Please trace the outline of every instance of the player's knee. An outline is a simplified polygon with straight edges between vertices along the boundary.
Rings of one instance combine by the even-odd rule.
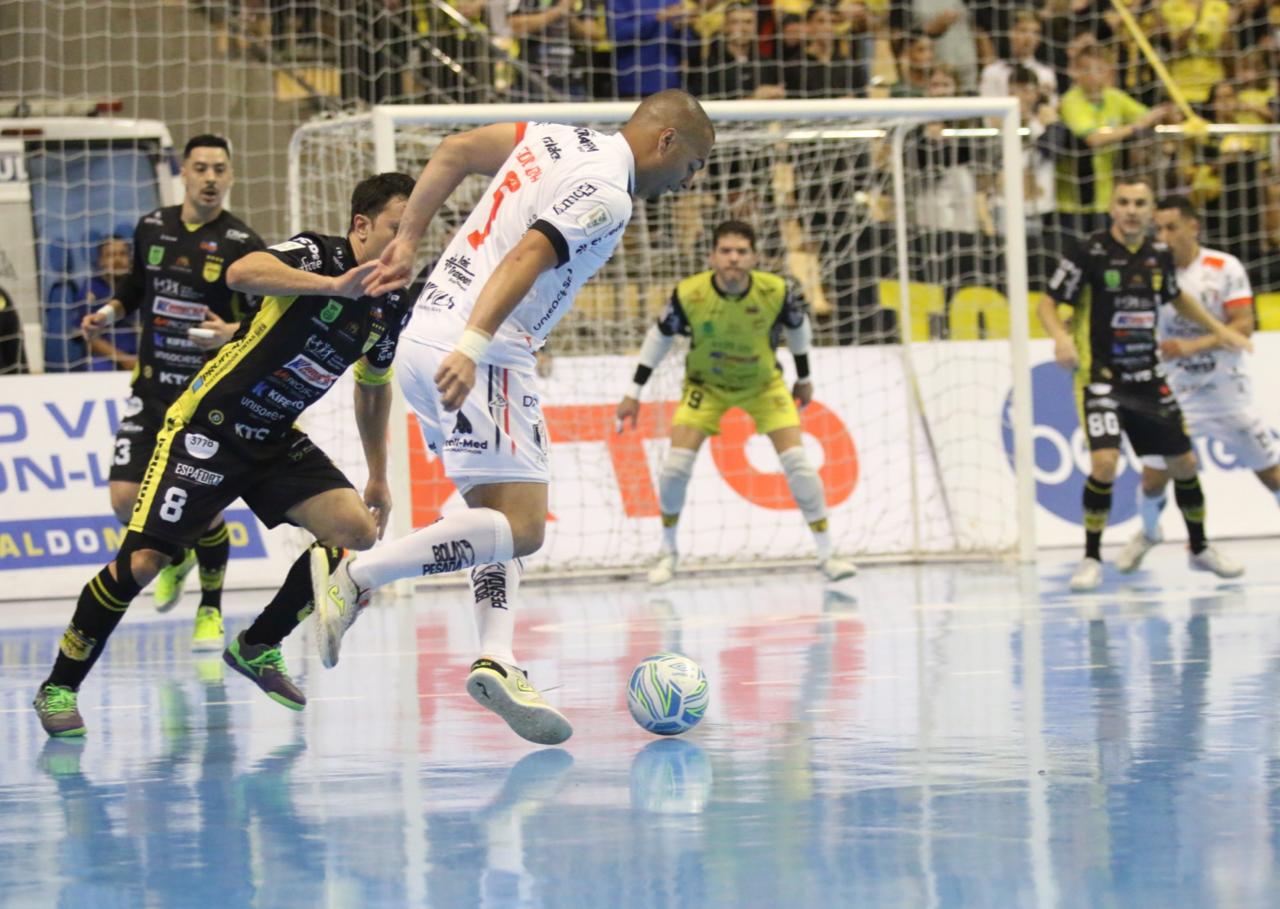
[[[123,490],[111,489],[110,494],[110,502],[113,513],[121,524],[127,525],[131,519],[134,503],[136,498],[132,490]]]
[[[1093,452],[1091,458],[1091,475],[1097,480],[1108,483],[1113,482],[1117,473],[1119,458],[1119,451],[1113,449]]]
[[[1265,487],[1273,492],[1280,491],[1280,465],[1275,465],[1271,467],[1255,472],[1256,474]]]
[[[514,518],[507,515],[511,527],[514,555],[518,557],[528,556],[538,551],[544,543],[545,538],[546,522],[544,517],[521,516]]]
[[[334,536],[331,544],[355,551],[364,551],[372,548],[377,540],[377,526],[372,516],[366,513],[355,513]]]
[[[1198,462],[1194,451],[1188,451],[1182,455],[1167,458],[1169,473],[1177,480],[1185,480],[1195,476],[1198,470]]]

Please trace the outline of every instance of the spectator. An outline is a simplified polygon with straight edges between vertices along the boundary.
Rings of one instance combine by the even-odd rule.
[[[1015,67],[1021,66],[1033,72],[1038,80],[1042,94],[1049,100],[1056,102],[1057,94],[1057,78],[1050,67],[1035,58],[1041,42],[1042,28],[1038,15],[1028,10],[1021,10],[1014,15],[1014,22],[1009,37],[1009,59],[995,61],[984,67],[981,76],[979,93],[984,96],[1003,97],[1010,95],[1010,74]]]
[[[867,84],[867,72],[850,41],[837,39],[835,32],[836,13],[830,6],[815,4],[807,12],[803,58],[791,60],[784,64],[783,74],[787,96],[798,98],[825,98],[848,97],[863,94]]]
[[[1116,8],[1107,0],[1106,7],[1102,13],[1101,44],[1114,52],[1116,61],[1116,86],[1148,106],[1156,103],[1163,88],[1130,30],[1123,22]],[[1154,35],[1159,29],[1153,0],[1124,0],[1124,5],[1144,35]],[[1162,58],[1167,59],[1168,54],[1162,54]]]
[[[1058,112],[1054,100],[1045,90],[1039,74],[1020,64],[1014,64],[1008,76],[1009,92],[1019,100],[1021,125],[1028,130],[1022,141],[1023,188],[1028,257],[1028,280],[1032,289],[1043,289],[1056,260],[1054,253],[1062,244],[1051,234],[1056,226],[1054,215],[1056,208],[1054,157],[1050,130],[1058,121]],[[999,233],[1003,234],[1007,228],[1003,212],[999,207],[1004,195],[997,184],[999,174],[993,176],[990,196],[997,206],[993,216]]]
[[[1220,54],[1230,23],[1230,8],[1226,0],[1163,0],[1158,7],[1158,22],[1163,29],[1168,51],[1169,70],[1174,81],[1192,103],[1204,103],[1208,98],[1212,87],[1225,78],[1226,73]]]
[[[95,273],[83,290],[79,290],[75,282],[65,281],[54,284],[45,313],[45,368],[47,372],[107,371],[119,368],[132,369],[136,363],[137,339],[136,318],[122,322],[87,345],[79,329],[82,318],[115,296],[115,287],[127,277],[131,264],[131,246],[128,240],[112,235],[97,246]]]
[[[513,95],[521,100],[538,101],[563,99],[582,100],[587,94],[581,71],[574,69],[574,38],[590,38],[589,27],[574,15],[574,0],[509,0],[507,26],[510,35],[521,42],[520,58],[533,77],[521,72],[514,81]]]
[[[979,60],[975,33],[969,12],[963,0],[893,0],[890,7],[890,29],[898,37],[894,43],[900,43],[901,37],[914,30],[922,30],[934,39],[936,61],[951,66],[957,76],[960,90],[971,92],[976,90]]]
[[[434,89],[428,97],[433,101],[444,99],[457,103],[487,103],[496,100],[494,89],[494,53],[487,15],[487,0],[443,0],[442,4],[425,7],[414,6],[414,25],[426,51],[423,55],[422,82]]]
[[[1085,44],[1076,55],[1073,66],[1074,85],[1062,97],[1060,115],[1070,140],[1057,152],[1057,197],[1060,225],[1065,233],[1083,236],[1104,228],[1116,169],[1123,164],[1120,146],[1158,124],[1175,119],[1176,113],[1171,105],[1165,104],[1150,109],[1119,89],[1109,87],[1113,76],[1113,65],[1107,54],[1094,44]]]
[[[890,96],[895,97],[923,97],[927,95],[930,74],[935,64],[933,39],[922,31],[916,31],[906,39],[897,65],[898,73],[898,81],[890,88]]]
[[[640,98],[666,89],[682,87],[682,69],[689,39],[687,26],[691,15],[690,8],[679,2],[664,0],[609,0],[611,36],[616,50],[617,90],[621,98]]]
[[[1240,57],[1236,66],[1236,76],[1234,83],[1237,89],[1238,105],[1238,123],[1263,124],[1277,122],[1277,81],[1272,68],[1268,66],[1268,54],[1265,49],[1255,47],[1244,52]]]
[[[27,365],[20,321],[15,306],[6,292],[0,287],[0,375],[18,374],[27,372]]]
[[[742,3],[734,3],[725,8],[721,35],[713,40],[702,57],[701,63],[690,71],[690,90],[702,100],[715,99],[779,99],[785,96],[781,71],[775,61],[762,59],[759,45],[756,13],[751,7]]]
[[[970,124],[933,122],[911,130],[905,140],[905,160],[907,171],[907,201],[914,214],[913,223],[918,232],[913,242],[912,261],[923,271],[914,279],[948,286],[948,300],[961,285],[990,282],[976,279],[979,272],[979,232],[993,233],[985,200],[978,193],[975,148],[971,139],[945,135],[947,128]],[[960,95],[957,73],[946,64],[938,64],[931,72],[928,97],[946,98]]]
[[[1265,0],[1235,0],[1231,5],[1231,30],[1234,48],[1238,50],[1249,50],[1270,44],[1274,46],[1274,39],[1271,35],[1273,26],[1270,20],[1272,9],[1276,5]]]

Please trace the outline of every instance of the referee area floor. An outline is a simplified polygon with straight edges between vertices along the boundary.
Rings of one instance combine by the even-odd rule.
[[[290,669],[311,700],[302,714],[283,709],[213,657],[195,659],[188,648],[195,594],[169,616],[156,615],[145,595],[133,606],[80,695],[89,735],[82,745],[46,739],[29,704],[73,608],[70,602],[0,603],[0,907],[867,907],[1274,907],[1280,875],[1280,549],[1273,540],[1221,544],[1249,570],[1238,583],[1188,571],[1182,547],[1167,543],[1150,554],[1144,571],[1083,596],[1065,590],[1078,551],[1046,551],[1032,570],[989,564],[871,565],[859,577],[828,588],[811,569],[678,581],[654,593],[637,583],[526,584],[521,591],[516,652],[532,679],[573,721],[576,734],[560,749],[528,745],[468,698],[462,685],[475,647],[468,595],[458,587],[380,603],[350,630],[337,668],[322,671],[305,624],[284,647]],[[634,725],[625,706],[625,680],[639,658],[669,648],[698,659],[710,679],[711,705],[701,726],[677,739],[654,739]],[[241,630],[269,594],[228,594],[228,634]]]

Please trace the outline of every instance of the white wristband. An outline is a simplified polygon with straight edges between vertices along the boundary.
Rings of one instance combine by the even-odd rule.
[[[626,396],[634,399],[640,402],[643,391],[643,387],[641,384],[633,382]]]
[[[492,336],[481,330],[467,328],[463,333],[455,345],[454,351],[460,353],[478,365],[491,342]]]
[[[108,303],[96,310],[95,315],[102,317],[106,320],[107,325],[113,324],[118,320],[119,316],[114,306]]]

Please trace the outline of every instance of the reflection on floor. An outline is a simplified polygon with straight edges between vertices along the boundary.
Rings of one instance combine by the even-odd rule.
[[[195,660],[187,649],[190,615],[156,617],[145,602],[127,618],[81,695],[90,735],[83,745],[46,741],[28,704],[71,609],[65,602],[0,606],[0,904],[7,906],[331,906],[656,907],[889,906],[1274,906],[1279,886],[1280,567],[1273,542],[1228,546],[1250,569],[1242,583],[1190,573],[1175,546],[1155,551],[1145,572],[1084,597],[1065,592],[1072,554],[1047,553],[1036,571],[989,565],[874,566],[852,581],[826,588],[810,570],[679,582],[655,594],[638,584],[525,586],[516,653],[577,729],[563,749],[529,747],[467,698],[461,683],[475,646],[469,611],[453,590],[378,605],[352,630],[338,668],[322,671],[303,627],[284,652],[311,701],[301,715],[279,708],[215,659]],[[707,720],[686,738],[653,739],[633,724],[625,708],[625,679],[636,660],[665,648],[699,659],[713,686]],[[228,629],[242,628],[259,601],[235,596]]]

